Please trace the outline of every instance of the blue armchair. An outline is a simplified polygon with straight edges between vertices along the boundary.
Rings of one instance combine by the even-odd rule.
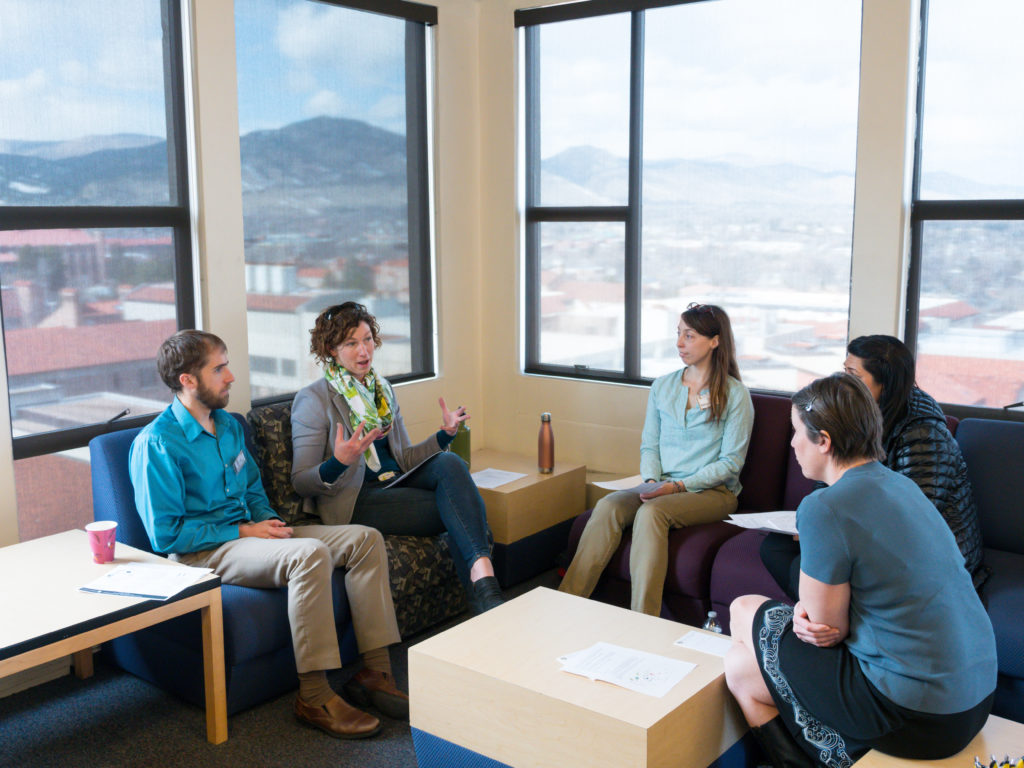
[[[230,715],[290,691],[297,686],[296,670],[287,613],[287,589],[258,589],[227,585],[222,587],[227,710]],[[120,667],[199,706],[204,706],[203,665],[199,617],[193,613],[106,643],[103,653]],[[152,553],[153,549],[135,504],[128,462],[130,444],[140,430],[136,428],[98,436],[90,442],[94,520],[117,520],[117,541]],[[334,576],[335,618],[344,664],[355,660],[358,655],[344,584],[344,573],[338,570]],[[246,430],[247,440],[251,432],[244,418],[234,414]]]

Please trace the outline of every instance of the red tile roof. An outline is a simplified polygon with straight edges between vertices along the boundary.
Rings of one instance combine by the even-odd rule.
[[[947,303],[920,310],[920,317],[946,318],[954,320],[958,320],[979,314],[978,310],[966,302],[962,301],[954,301]]]
[[[0,247],[56,246],[94,244],[99,241],[84,230],[72,229],[39,229],[37,230],[20,230],[0,231]]]
[[[154,360],[160,344],[178,329],[176,321],[171,320],[112,323],[93,326],[15,329],[7,331],[5,335],[8,375],[12,377],[61,370],[93,367],[145,360]]]
[[[920,354],[917,360],[917,381],[919,386],[940,402],[968,405],[981,405],[998,408],[1019,400],[1024,389],[1024,360],[1011,360],[946,356]]]

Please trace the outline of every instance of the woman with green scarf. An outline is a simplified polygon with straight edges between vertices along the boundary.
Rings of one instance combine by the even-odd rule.
[[[503,602],[491,559],[492,540],[483,501],[462,458],[445,450],[456,434],[459,424],[469,418],[463,406],[450,411],[441,397],[442,428],[421,443],[411,444],[392,386],[372,368],[373,356],[381,343],[379,324],[361,303],[347,302],[321,311],[311,332],[311,351],[325,371],[323,377],[296,393],[292,409],[293,487],[306,501],[306,510],[330,525],[359,524],[375,528],[385,535],[431,536],[448,531],[455,565],[476,613],[488,610]],[[398,485],[387,486],[394,478],[412,470]]]

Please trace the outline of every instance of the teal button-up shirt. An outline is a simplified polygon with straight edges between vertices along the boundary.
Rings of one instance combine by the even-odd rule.
[[[748,450],[754,417],[753,405],[748,389],[739,381],[730,376],[726,409],[720,421],[714,422],[709,419],[709,411],[697,407],[687,408],[689,389],[682,384],[682,370],[657,378],[652,384],[641,441],[641,474],[644,479],[681,481],[688,491],[697,492],[723,485],[734,494],[739,494],[741,487],[739,476]]]
[[[238,525],[278,517],[270,505],[263,487],[258,467],[246,448],[242,426],[224,410],[212,411],[217,436],[205,431],[175,396],[171,405],[137,435],[130,449],[130,475],[134,488],[136,505],[155,552],[182,554],[212,549],[239,536]]]

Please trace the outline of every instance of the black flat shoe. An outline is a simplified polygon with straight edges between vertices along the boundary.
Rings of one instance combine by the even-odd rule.
[[[481,614],[504,603],[499,583],[495,576],[485,576],[471,583],[470,588],[470,603],[475,614]]]

